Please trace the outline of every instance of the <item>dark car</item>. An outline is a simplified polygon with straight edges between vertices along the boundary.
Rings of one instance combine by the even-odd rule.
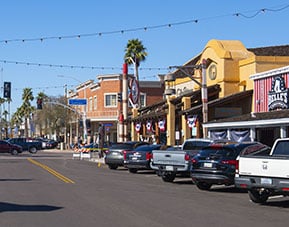
[[[150,165],[152,153],[153,150],[157,150],[161,149],[162,145],[158,144],[154,144],[150,145],[143,145],[138,147],[131,151],[125,151],[124,154],[124,166],[128,168],[129,172],[134,173],[135,173],[139,170],[151,169]]]
[[[37,151],[42,149],[42,142],[37,140],[33,138],[11,138],[6,141],[12,144],[16,144],[20,146],[21,146],[23,151],[28,151],[33,154],[37,153]]]
[[[107,164],[110,169],[116,169],[119,167],[124,165],[124,161],[123,152],[132,150],[141,145],[146,144],[148,144],[146,142],[132,141],[126,141],[128,142],[116,143],[111,145],[106,152],[105,159],[104,157],[105,164]]]
[[[235,170],[238,163],[237,158],[239,154],[247,148],[252,148],[254,151],[254,146],[258,149],[262,148],[267,146],[257,142],[244,142],[240,143],[226,143],[222,144],[220,143],[216,144],[212,144],[204,148],[191,160],[192,164],[191,169],[191,174],[192,180],[200,190],[209,190],[212,185],[224,185],[228,186],[230,185],[234,185]]]
[[[18,153],[22,153],[22,147],[18,145],[9,143],[9,142],[2,140],[0,140],[0,152],[3,153],[11,153],[13,155],[17,155]]]
[[[55,140],[51,139],[47,139],[46,144],[46,149],[53,149],[58,147],[58,142]]]

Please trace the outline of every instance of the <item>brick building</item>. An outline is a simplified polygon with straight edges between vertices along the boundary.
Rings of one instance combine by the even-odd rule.
[[[97,142],[100,126],[104,126],[105,141],[114,142],[119,141],[120,132],[119,131],[118,124],[119,118],[123,111],[123,102],[126,100],[119,101],[119,94],[122,94],[123,88],[123,78],[122,74],[109,74],[105,75],[97,75],[97,82],[90,80],[83,83],[77,86],[75,91],[70,91],[68,95],[69,100],[74,98],[81,99],[83,98],[87,100],[87,105],[77,106],[73,106],[78,112],[86,115],[87,138],[87,142]],[[139,85],[140,91],[140,100],[141,108],[150,105],[163,99],[164,85],[160,79],[159,81],[140,81]],[[71,123],[70,131],[69,135],[71,135],[69,139],[70,143],[74,142],[77,138],[82,137],[84,130],[83,119],[81,116],[80,118]],[[128,99],[128,113],[130,114],[132,107],[130,102]],[[128,75],[128,85],[133,77],[134,76]],[[130,139],[130,135],[127,135],[126,141]],[[128,130],[129,132],[130,125],[128,125]],[[130,91],[128,87],[128,92]]]

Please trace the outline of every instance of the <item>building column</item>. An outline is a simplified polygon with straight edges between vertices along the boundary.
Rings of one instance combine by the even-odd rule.
[[[287,133],[286,126],[280,126],[280,137],[282,138],[286,138],[287,137]]]
[[[187,120],[185,115],[182,115],[181,120],[182,118],[182,141],[180,142],[184,142],[187,139],[191,137],[191,131],[189,127],[188,128]],[[190,108],[191,106],[191,98],[189,97],[183,97],[182,99],[183,105],[184,103],[183,110],[186,110]]]
[[[167,145],[172,146],[176,145],[175,144],[175,105],[174,105],[170,102],[170,98],[168,97],[167,101],[168,105],[167,126]]]
[[[254,128],[250,128],[250,137],[252,142],[256,140],[256,129]]]
[[[135,129],[135,127],[134,122],[131,122],[131,140],[134,141],[139,141],[138,134]],[[138,110],[135,108],[133,108],[132,111],[132,118],[136,118],[138,115]]]

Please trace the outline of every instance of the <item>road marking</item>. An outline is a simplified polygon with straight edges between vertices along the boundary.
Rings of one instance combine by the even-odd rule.
[[[32,159],[33,158],[28,158],[27,160],[36,165],[42,168],[50,173],[59,179],[66,183],[70,183],[74,184],[75,182],[59,173],[58,172],[43,164]]]

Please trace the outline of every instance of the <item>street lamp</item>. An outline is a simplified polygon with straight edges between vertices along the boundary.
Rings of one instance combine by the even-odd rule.
[[[82,118],[83,122],[83,137],[85,143],[87,138],[87,133],[86,118],[86,114],[87,100],[84,106],[84,110],[82,116],[83,120]],[[76,78],[72,76],[58,75],[58,77],[66,78],[70,78],[73,79],[79,83],[81,84],[84,82],[82,82]],[[84,98],[86,101],[86,84],[84,87]]]
[[[208,122],[208,101],[207,86],[206,75],[207,63],[208,63],[206,59],[202,59],[202,60],[201,64],[197,65],[176,66],[172,66],[169,68],[176,68],[183,72],[187,76],[201,87],[201,92],[202,106],[203,124]],[[189,73],[184,70],[185,68],[192,69],[200,69],[202,74],[201,77],[201,83],[198,81]],[[207,130],[204,126],[203,128],[203,135],[206,139],[207,135]]]

